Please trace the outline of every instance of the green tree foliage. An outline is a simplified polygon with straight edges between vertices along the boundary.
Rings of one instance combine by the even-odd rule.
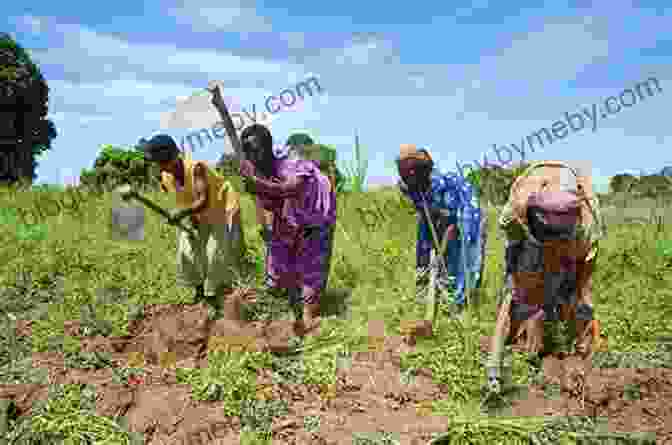
[[[336,179],[336,149],[330,146],[323,144],[313,144],[309,145],[305,145],[297,146],[298,155],[303,159],[312,160],[317,162],[321,171],[334,180]]]
[[[306,133],[293,133],[287,140],[286,145],[290,146],[294,146],[313,145],[315,144],[314,140]]]
[[[22,177],[31,181],[36,179],[37,157],[51,148],[51,142],[58,134],[52,121],[47,118],[49,88],[38,67],[34,64],[25,50],[6,33],[0,33],[0,127],[0,137],[4,151],[13,151],[11,171],[4,179],[13,182]],[[22,152],[23,147],[28,147],[29,153]]]
[[[92,170],[83,169],[80,175],[80,181],[83,186],[99,190],[109,190],[119,185],[127,183],[135,187],[150,188],[159,188],[159,172],[158,165],[144,161],[143,152],[133,149],[128,149],[107,144],[102,146]]]
[[[316,143],[307,133],[293,133],[287,140],[286,145],[293,147],[297,152],[299,156],[305,159],[315,160],[319,163],[321,171],[328,175],[335,183],[336,192],[344,191],[346,181],[345,177],[336,165],[336,159],[337,157],[335,148],[327,145]]]
[[[654,198],[666,196],[672,191],[672,181],[665,176],[657,174],[655,175],[648,175],[640,177],[636,187],[635,186],[635,191],[640,197],[647,198]]]
[[[618,193],[625,192],[629,191],[631,187],[637,185],[638,178],[632,175],[628,174],[620,174],[613,176],[610,180],[609,186],[611,192]]]
[[[488,203],[498,206],[504,205],[507,201],[509,197],[511,187],[516,178],[522,174],[529,165],[528,163],[522,163],[521,165],[510,168],[504,168],[500,166],[491,166],[470,171],[466,179],[475,186],[483,204]]]
[[[345,180],[344,176],[336,166],[336,151],[333,147],[322,144],[316,144],[310,136],[304,133],[295,133],[290,136],[287,141],[287,145],[294,147],[298,156],[304,159],[313,160],[317,161],[321,170],[335,181],[336,191],[343,191]],[[233,153],[225,153],[220,158],[217,164],[216,169],[222,174],[227,177],[234,178],[239,178],[239,169],[240,163],[238,157]]]
[[[659,174],[636,176],[629,174],[617,174],[610,179],[610,192],[607,202],[623,206],[634,200],[641,199],[655,199],[660,203],[669,201],[672,197],[672,178],[664,174],[665,170]]]

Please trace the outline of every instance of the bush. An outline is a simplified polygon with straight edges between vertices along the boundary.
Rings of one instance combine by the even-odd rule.
[[[80,175],[80,181],[83,186],[99,190],[110,190],[115,187],[127,183],[138,188],[144,188],[159,189],[159,172],[158,165],[145,161],[142,152],[132,149],[126,149],[107,144],[102,146],[102,149],[91,170],[83,169]]]

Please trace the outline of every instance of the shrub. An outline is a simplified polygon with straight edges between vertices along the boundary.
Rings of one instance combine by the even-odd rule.
[[[159,171],[157,165],[145,161],[142,152],[134,149],[127,149],[106,144],[102,146],[102,150],[95,161],[93,169],[89,170],[85,169],[81,171],[80,181],[83,186],[99,190],[109,190],[119,185],[127,183],[139,188],[158,188],[159,182]]]

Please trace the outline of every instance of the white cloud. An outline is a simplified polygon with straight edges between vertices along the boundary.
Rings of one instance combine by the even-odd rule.
[[[453,169],[456,160],[468,162],[487,153],[492,157],[492,144],[510,144],[562,117],[563,113],[603,99],[619,90],[595,89],[571,90],[566,84],[608,57],[618,57],[625,43],[615,37],[616,20],[590,16],[561,20],[541,19],[495,54],[483,57],[479,65],[414,65],[401,63],[396,45],[377,35],[354,38],[341,48],[321,50],[319,56],[307,57],[304,64],[317,74],[326,93],[297,103],[296,113],[280,112],[274,122],[274,133],[281,142],[292,132],[304,129],[320,141],[337,146],[340,159],[350,159],[355,127],[370,155],[370,174],[384,177],[389,170],[385,160],[395,158],[400,143],[410,141],[429,146],[446,169]],[[239,85],[229,83],[224,96],[237,97],[239,106],[256,105],[258,114],[264,108],[263,99],[306,77],[304,65],[248,57],[206,49],[181,49],[169,44],[136,44],[74,25],[60,25],[50,28],[64,35],[64,45],[37,52],[37,62],[57,65],[73,73],[82,73],[81,81],[49,80],[59,132],[65,136],[55,139],[55,149],[62,153],[75,142],[93,147],[116,138],[133,142],[159,127],[159,116],[174,107],[177,97],[189,97],[197,87],[190,80],[219,78],[229,72],[232,80],[244,79],[252,84],[262,80],[277,87],[272,92],[259,88],[232,88]],[[665,132],[663,97],[654,97],[603,123],[596,134],[588,131],[570,136],[542,150],[540,158],[590,158],[604,176],[642,159],[631,147],[659,147],[661,153],[649,154],[663,162],[662,147]],[[174,6],[181,11],[180,20],[197,24],[234,29],[247,23],[249,32],[264,30],[268,23],[250,7],[230,6],[213,11],[211,2]],[[307,35],[296,32],[294,45],[301,46]],[[24,23],[39,22],[42,30],[45,25],[40,18],[24,17]],[[105,67],[113,78],[91,71]],[[82,121],[90,127],[80,137],[78,133]],[[219,141],[212,148],[213,157],[222,150]],[[111,126],[99,115],[115,116]],[[654,28],[659,29],[664,21],[658,19]],[[649,73],[661,67],[650,66]],[[616,46],[619,54],[609,53]]]
[[[266,60],[262,58],[243,57],[222,51],[206,49],[182,49],[173,44],[133,43],[118,37],[99,33],[83,26],[67,24],[55,24],[52,29],[63,36],[63,45],[43,50],[34,50],[30,52],[40,65],[50,64],[61,66],[69,73],[94,73],[97,68],[123,78],[140,77],[147,79],[153,76],[158,80],[167,74],[180,75],[185,79],[205,78],[204,82],[219,77],[223,71],[233,76],[248,75],[253,73],[257,76],[270,76],[282,77],[287,73],[304,72],[303,68],[299,65]],[[19,19],[25,21],[42,20],[38,17],[25,16]]]

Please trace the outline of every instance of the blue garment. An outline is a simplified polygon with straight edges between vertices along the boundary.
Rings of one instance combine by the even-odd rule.
[[[455,303],[460,305],[465,303],[465,290],[468,278],[472,289],[480,285],[485,246],[485,218],[472,185],[456,173],[442,173],[435,169],[431,173],[431,188],[427,193],[410,192],[402,188],[402,192],[412,201],[418,213],[418,237],[416,247],[417,268],[423,270],[429,266],[431,251],[433,247],[431,229],[424,216],[423,196],[430,210],[443,210],[441,215],[433,216],[439,245],[447,225],[458,224],[458,239],[449,242],[444,257],[447,270],[442,267],[439,279],[446,284],[450,277],[454,278]]]

